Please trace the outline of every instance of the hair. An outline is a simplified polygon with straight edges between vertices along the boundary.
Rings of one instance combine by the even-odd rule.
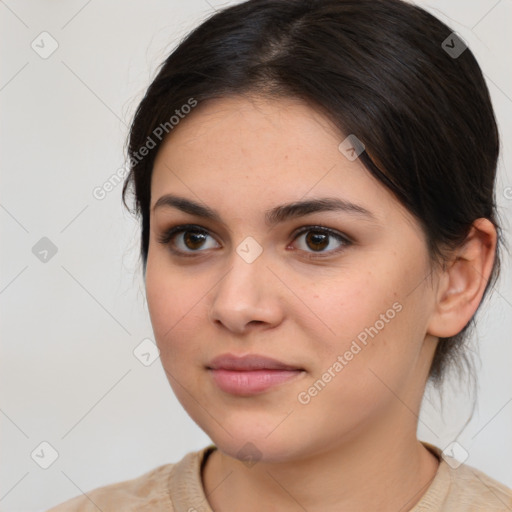
[[[450,54],[444,45],[454,33],[448,26],[421,8],[400,0],[249,0],[215,13],[186,36],[161,65],[137,109],[127,139],[129,171],[122,190],[123,202],[129,185],[135,193],[135,212],[141,222],[141,254],[145,276],[148,252],[152,169],[158,148],[179,121],[177,114],[190,111],[187,105],[235,95],[258,95],[270,98],[296,98],[319,110],[345,135],[354,134],[366,147],[359,157],[365,167],[418,221],[426,236],[430,265],[444,267],[450,254],[464,243],[474,220],[484,217],[490,220],[497,230],[498,240],[492,272],[484,292],[484,297],[499,275],[501,234],[495,203],[495,182],[499,145],[499,135],[488,89],[477,61],[468,47],[460,55]],[[439,339],[429,373],[429,380],[439,386],[448,367],[455,366],[459,371],[468,365],[466,344],[469,326],[474,326],[474,315],[461,332],[452,337]]]

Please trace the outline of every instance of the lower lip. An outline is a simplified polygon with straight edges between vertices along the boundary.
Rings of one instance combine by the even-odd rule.
[[[221,369],[210,369],[214,380],[218,387],[224,392],[236,395],[251,395],[263,392],[270,388],[290,380],[303,373],[303,370],[269,370],[269,369],[245,371],[237,371]]]

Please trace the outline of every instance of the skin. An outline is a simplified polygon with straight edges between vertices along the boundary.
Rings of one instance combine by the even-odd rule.
[[[485,219],[476,220],[466,243],[443,271],[431,269],[424,235],[418,223],[383,186],[368,173],[358,159],[350,161],[337,148],[345,137],[315,109],[297,100],[235,96],[202,103],[176,127],[158,151],[151,184],[150,240],[146,272],[146,294],[152,325],[168,380],[183,407],[219,448],[208,458],[201,477],[213,511],[300,510],[329,512],[334,510],[383,511],[409,510],[417,503],[437,472],[439,461],[415,437],[420,405],[438,337],[454,335],[464,327],[478,307],[492,267],[496,242],[495,228]],[[213,357],[229,352],[237,355],[262,354],[304,369],[299,376],[255,396],[232,396],[216,387],[206,367]],[[365,207],[376,217],[374,221],[344,212],[317,212],[270,227],[264,221],[264,211],[282,203],[321,197],[339,197]],[[319,379],[365,328],[370,327],[397,302],[403,307],[306,405],[299,402],[297,397]],[[193,200],[218,211],[223,223],[197,217],[170,207],[152,208],[160,196],[169,193]],[[168,228],[186,223],[195,224],[209,232],[203,244],[187,245],[182,232],[174,240],[174,249],[200,255],[189,258],[171,253],[172,242],[166,245],[157,240]],[[331,237],[320,250],[303,235],[292,237],[297,228],[319,225],[333,229],[354,242],[346,245]],[[250,235],[264,250],[256,260],[248,264],[235,250]],[[259,449],[258,461],[250,467],[239,460],[238,451],[249,441]],[[308,259],[308,255],[320,253],[324,258]]]

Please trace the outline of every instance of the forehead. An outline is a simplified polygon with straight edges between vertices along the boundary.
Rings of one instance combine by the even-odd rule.
[[[254,157],[259,153],[269,155],[270,150],[274,156],[284,152],[295,153],[302,147],[311,147],[328,143],[338,145],[342,136],[330,121],[315,108],[295,99],[289,98],[276,98],[272,99],[250,96],[233,96],[213,99],[200,104],[187,116],[179,124],[170,134],[164,145],[178,146],[197,149],[202,145],[211,151],[214,145],[219,148],[218,157],[235,157],[238,152],[223,154],[224,149],[238,149],[247,157]]]
[[[206,203],[209,196],[218,205],[227,204],[231,200],[244,203],[245,207],[262,207],[267,199],[273,198],[277,201],[295,201],[306,196],[340,196],[349,201],[366,203],[377,215],[383,217],[388,214],[390,208],[400,209],[400,206],[383,185],[373,178],[358,159],[351,161],[337,148],[345,137],[329,120],[313,107],[294,99],[271,99],[237,96],[212,100],[199,105],[176,126],[160,147],[154,166],[151,187],[151,209],[162,194],[173,193],[203,199]]]

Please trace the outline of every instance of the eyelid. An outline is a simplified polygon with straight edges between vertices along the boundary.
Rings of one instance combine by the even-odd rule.
[[[302,251],[307,259],[313,260],[316,259],[326,259],[337,255],[345,251],[347,248],[355,243],[351,238],[339,231],[322,225],[305,225],[294,231],[292,235],[292,242],[296,241],[298,237],[305,233],[316,231],[326,233],[331,237],[342,243],[341,247],[337,249],[332,249],[328,251],[322,251],[318,252],[310,251]]]
[[[330,236],[343,243],[342,247],[340,248],[324,252],[304,251],[300,251],[306,254],[306,258],[311,259],[315,259],[326,258],[337,254],[343,251],[348,247],[355,243],[350,237],[339,231],[322,225],[304,225],[294,230],[290,237],[292,238],[291,243],[295,242],[296,239],[303,234],[312,231],[318,231],[326,233]],[[195,224],[180,224],[165,230],[162,234],[157,235],[158,242],[169,246],[171,251],[179,256],[192,257],[198,256],[203,252],[207,252],[207,250],[183,251],[172,248],[170,242],[178,235],[187,231],[196,231],[207,235],[215,239],[208,228]]]
[[[316,224],[318,225],[308,225],[302,226],[294,231],[291,235],[294,241],[297,237],[306,232],[318,230],[319,231],[325,232],[334,237],[342,240],[348,243],[354,243],[348,236],[341,232],[332,228]]]
[[[172,239],[177,235],[187,231],[195,231],[209,235],[207,236],[212,236],[210,230],[201,226],[194,224],[180,224],[165,230],[162,234],[157,235],[158,242],[165,245],[169,244]],[[180,254],[184,254],[183,251],[179,251],[173,250],[173,252]],[[203,252],[205,251],[190,251],[190,253],[196,253]]]

